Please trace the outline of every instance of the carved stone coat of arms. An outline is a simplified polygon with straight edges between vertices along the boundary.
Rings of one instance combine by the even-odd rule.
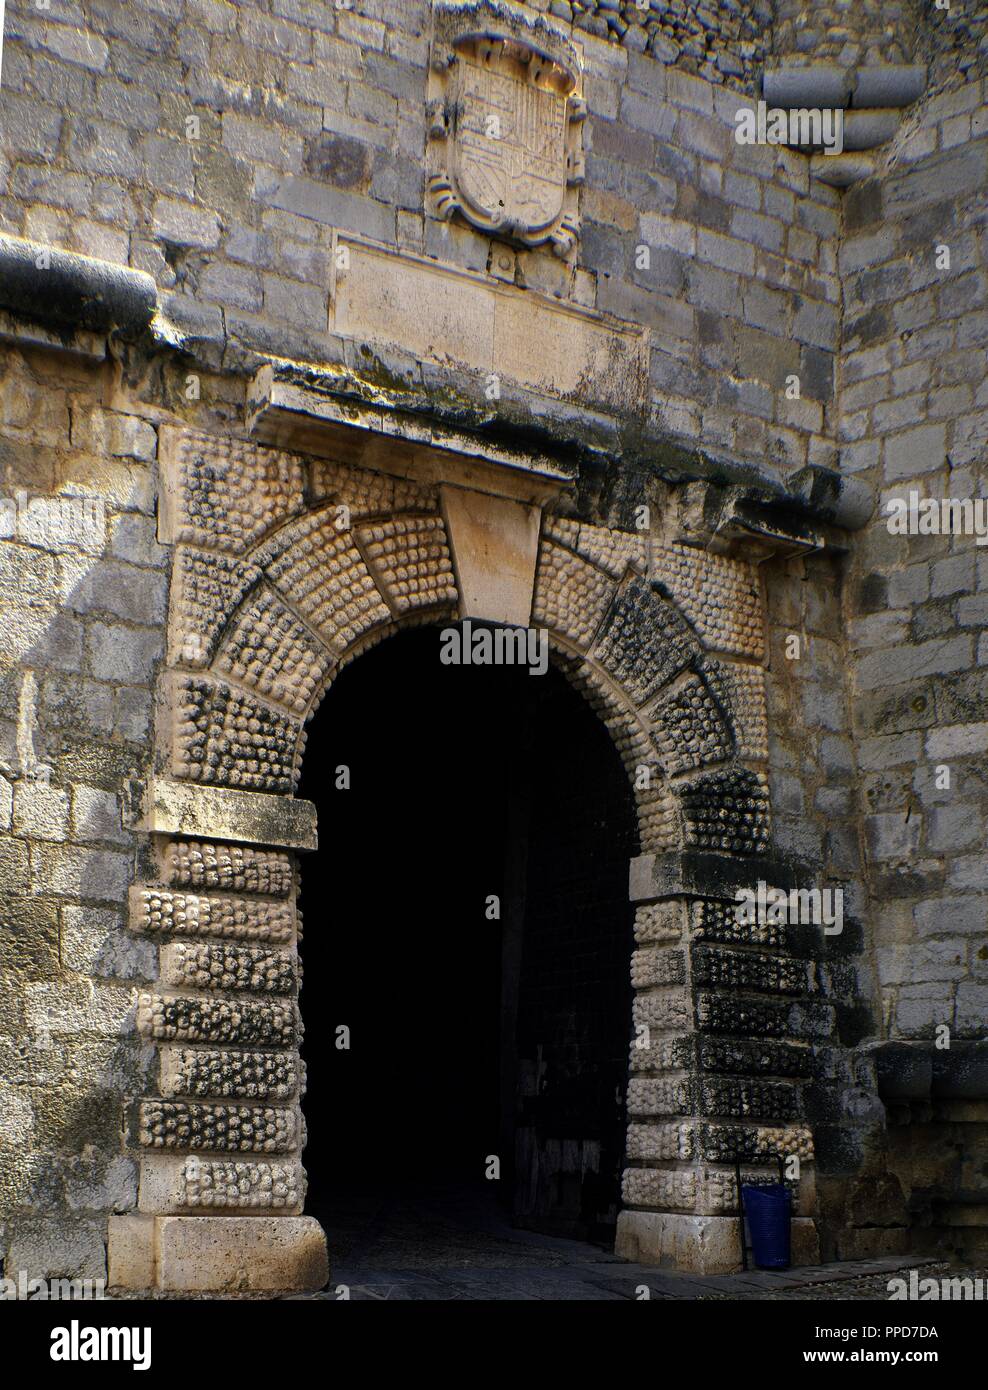
[[[532,247],[549,242],[557,255],[566,256],[579,236],[578,186],[583,180],[582,124],[587,110],[578,92],[579,58],[571,43],[540,15],[535,18],[500,0],[482,0],[474,5],[437,5],[430,92],[430,191],[439,217],[460,216],[482,231]]]

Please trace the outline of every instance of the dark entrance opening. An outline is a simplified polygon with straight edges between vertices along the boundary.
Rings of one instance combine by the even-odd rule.
[[[618,1208],[631,1018],[630,961],[633,913],[627,895],[628,860],[638,849],[632,793],[615,745],[592,709],[554,667],[540,677],[519,666],[442,665],[438,627],[403,632],[344,668],[311,724],[300,793],[318,806],[320,849],[302,863],[302,1010],[305,1028],[308,1210],[324,1223],[332,1257],[347,1256],[347,1216],[425,1191],[434,1205],[476,1203],[516,1226],[603,1242],[611,1241]],[[500,1161],[500,1178],[489,1179],[492,1157]]]

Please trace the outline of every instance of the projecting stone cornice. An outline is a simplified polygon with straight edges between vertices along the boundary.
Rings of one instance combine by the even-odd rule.
[[[31,321],[103,333],[114,330],[133,336],[148,328],[157,308],[157,292],[154,280],[147,273],[18,238],[0,236],[0,307]]]

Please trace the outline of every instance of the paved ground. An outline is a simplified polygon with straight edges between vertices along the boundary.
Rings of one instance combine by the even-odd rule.
[[[670,1300],[725,1299],[888,1299],[888,1281],[897,1271],[915,1267],[926,1273],[947,1273],[946,1267],[900,1257],[797,1269],[781,1273],[758,1272],[703,1278],[673,1273],[623,1261],[603,1247],[513,1229],[489,1195],[465,1192],[455,1195],[416,1195],[390,1200],[351,1194],[337,1208],[318,1213],[329,1234],[333,1274],[330,1291],[305,1297],[318,1300],[336,1300],[345,1285],[352,1300],[381,1301],[521,1300],[526,1301],[615,1301],[640,1299],[646,1287],[650,1298]]]

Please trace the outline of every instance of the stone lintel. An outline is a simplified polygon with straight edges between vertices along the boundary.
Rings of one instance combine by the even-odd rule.
[[[332,394],[334,387],[341,393],[347,383],[329,368],[317,380],[310,369],[303,380],[292,379],[293,371],[284,376],[271,364],[259,369],[248,388],[247,429],[259,443],[431,483],[452,480],[476,489],[537,504],[552,498],[573,479],[573,472],[545,454],[512,449],[401,408],[400,397],[364,402]]]
[[[297,798],[155,778],[148,785],[142,822],[134,827],[149,833],[173,834],[300,850],[314,850],[318,847],[316,807],[311,802]]]

